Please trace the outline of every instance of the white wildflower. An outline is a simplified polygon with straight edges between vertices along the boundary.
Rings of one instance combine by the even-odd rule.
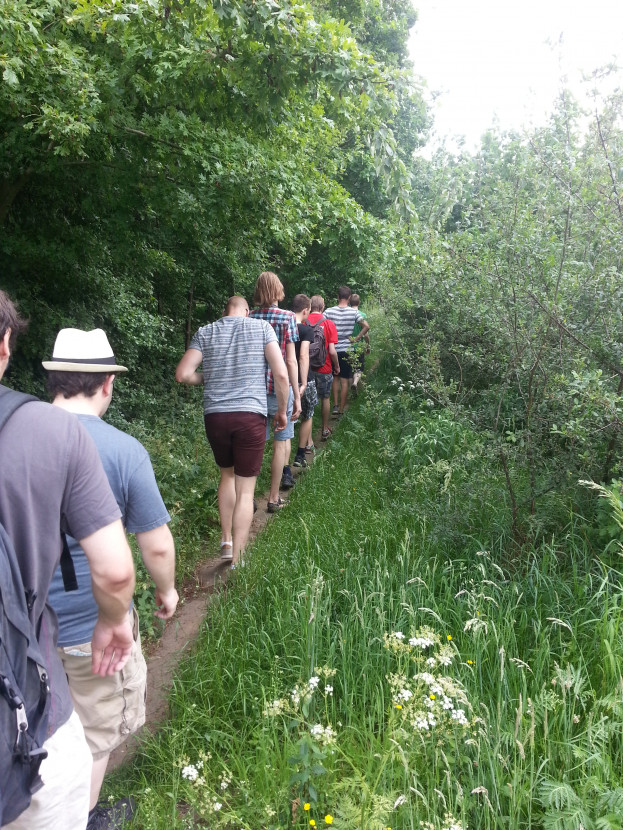
[[[320,681],[320,677],[316,676],[312,676],[309,681],[309,686],[312,691],[316,689]]]
[[[182,777],[187,779],[191,781],[195,781],[199,774],[197,769],[194,765],[190,764],[182,768]]]

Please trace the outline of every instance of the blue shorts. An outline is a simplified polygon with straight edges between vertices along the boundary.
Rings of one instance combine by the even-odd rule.
[[[293,391],[290,386],[289,391],[287,409],[287,416],[288,422],[286,428],[280,431],[273,432],[274,441],[284,441],[293,438],[294,434],[294,424],[291,418],[293,410]],[[278,408],[276,394],[272,393],[267,395],[267,407],[268,417],[266,425],[266,440],[270,440],[270,433],[273,419],[277,412]]]
[[[314,372],[314,375],[318,399],[325,399],[330,398],[333,379],[332,373],[328,373]]]

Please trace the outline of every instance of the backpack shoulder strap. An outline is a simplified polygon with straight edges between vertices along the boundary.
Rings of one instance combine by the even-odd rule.
[[[0,385],[0,431],[16,410],[26,403],[39,400],[35,397],[24,393],[9,389]]]
[[[22,405],[32,401],[39,401],[36,397],[28,394],[9,389],[0,385],[0,431],[11,417]],[[78,586],[76,577],[74,564],[68,546],[65,534],[61,532],[63,548],[61,559],[61,568],[65,592],[77,590]]]

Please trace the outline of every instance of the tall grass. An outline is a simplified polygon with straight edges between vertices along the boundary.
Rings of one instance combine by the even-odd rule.
[[[519,557],[512,544],[502,474],[486,465],[478,448],[486,439],[416,399],[413,392],[381,367],[366,395],[342,421],[330,446],[299,481],[288,506],[272,521],[211,611],[195,648],[176,676],[169,724],[146,744],[134,764],[112,783],[113,790],[137,795],[140,828],[272,828],[327,826],[350,828],[453,828],[578,830],[620,828],[623,811],[622,595],[617,560],[600,557],[588,522],[571,511],[558,532]]]

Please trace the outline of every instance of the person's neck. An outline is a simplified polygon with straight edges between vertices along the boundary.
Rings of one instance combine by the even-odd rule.
[[[339,300],[338,303],[338,307],[348,307],[348,300]]]
[[[56,406],[74,414],[93,415],[91,416],[101,417],[99,402],[96,397],[90,398],[83,395],[77,396],[67,399],[62,394],[58,394],[54,399],[52,403]]]
[[[307,317],[303,315],[305,314],[303,313],[295,313],[295,318],[297,323],[302,324]]]

